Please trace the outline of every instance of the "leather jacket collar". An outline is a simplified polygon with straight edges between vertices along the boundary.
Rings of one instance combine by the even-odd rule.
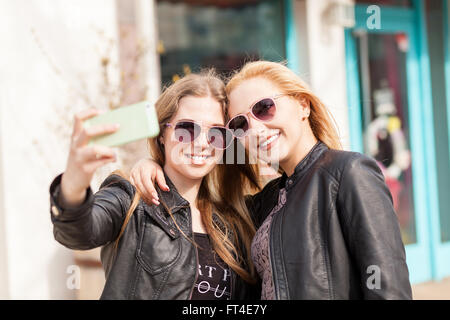
[[[299,162],[295,168],[294,172],[289,178],[285,172],[282,175],[279,186],[280,188],[284,188],[288,189],[295,184],[295,182],[299,180],[303,175],[320,156],[326,149],[327,151],[329,147],[319,140],[312,148],[304,158]]]
[[[155,187],[157,191],[158,195],[160,199],[160,203],[157,207],[158,211],[162,212],[166,212],[164,205],[168,207],[172,213],[181,212],[185,212],[184,210],[180,211],[180,209],[189,207],[189,202],[184,198],[180,195],[175,186],[165,172],[164,173],[165,179],[170,191],[165,191],[160,189],[157,183],[155,183]],[[148,205],[144,202],[146,207]]]

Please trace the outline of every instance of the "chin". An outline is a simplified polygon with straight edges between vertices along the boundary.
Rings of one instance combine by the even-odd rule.
[[[195,180],[203,179],[206,176],[210,173],[213,168],[206,168],[190,167],[185,170],[184,175],[190,179]]]
[[[179,172],[184,176],[190,179],[195,180],[201,179],[208,175],[213,169],[215,167],[207,164],[201,165],[185,164],[179,167]]]
[[[278,163],[282,160],[279,160],[284,157],[284,154],[280,154],[285,151],[283,150],[279,150],[281,149],[277,146],[276,146],[268,151],[260,152],[259,155],[260,159],[264,161],[264,162],[273,163]]]

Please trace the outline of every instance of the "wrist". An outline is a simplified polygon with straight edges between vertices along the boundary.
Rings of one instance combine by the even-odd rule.
[[[83,188],[74,188],[74,184],[66,177],[64,172],[62,176],[60,190],[58,200],[62,206],[67,208],[76,207],[82,204],[85,200],[87,192],[86,191],[87,188],[81,187]]]

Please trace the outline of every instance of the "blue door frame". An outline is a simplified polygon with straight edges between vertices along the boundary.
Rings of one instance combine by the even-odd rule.
[[[432,223],[433,249],[436,253],[435,255],[434,278],[440,279],[446,276],[450,275],[450,241],[445,243],[441,242],[441,225],[439,219],[439,213],[433,217]],[[448,0],[440,0],[443,2],[444,20],[444,37],[445,59],[445,73],[447,93],[446,95],[447,101],[446,108],[447,106],[447,122],[449,137],[450,139],[450,68],[449,27],[448,21],[449,17],[448,4]]]
[[[439,210],[433,115],[433,110],[431,94],[431,82],[426,27],[424,0],[413,0],[414,7],[410,9],[381,6],[381,29],[369,30],[366,25],[366,21],[372,14],[367,12],[368,5],[355,5],[355,11],[356,25],[351,29],[346,29],[345,33],[346,51],[347,87],[351,144],[351,149],[363,153],[362,107],[361,103],[357,52],[356,47],[356,42],[352,33],[356,30],[363,30],[369,33],[387,33],[402,32],[408,35],[409,41],[409,49],[406,59],[410,135],[412,160],[413,188],[417,242],[406,246],[407,261],[410,272],[410,279],[413,284],[433,279],[439,279],[450,274],[450,243],[441,243],[440,238]],[[447,45],[446,65],[447,87],[450,93],[450,63]],[[447,102],[448,111],[450,111],[450,106]],[[447,94],[448,103],[450,98]]]

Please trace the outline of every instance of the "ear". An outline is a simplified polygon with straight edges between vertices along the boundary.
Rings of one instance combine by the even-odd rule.
[[[164,139],[163,135],[162,135],[158,137],[157,140],[159,146],[162,150],[164,147]]]
[[[300,97],[298,101],[299,101],[300,113],[301,111],[301,118],[303,122],[305,120],[309,117],[310,113],[310,103],[308,99],[304,97]]]

